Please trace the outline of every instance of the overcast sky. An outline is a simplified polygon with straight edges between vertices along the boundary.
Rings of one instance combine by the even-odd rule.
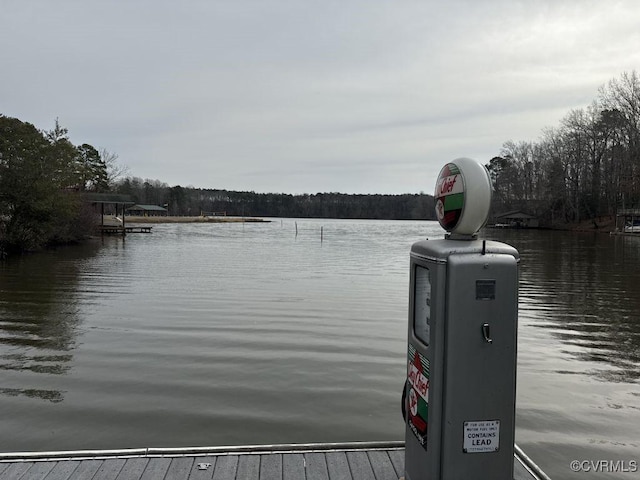
[[[447,162],[464,155],[487,163],[507,140],[537,140],[545,127],[554,126],[572,109],[586,107],[596,98],[599,87],[626,71],[640,70],[640,3],[636,0],[465,1],[239,0],[108,0],[0,0],[0,113],[34,124],[39,129],[52,129],[57,116],[75,144],[87,143],[116,153],[131,175],[177,185],[263,192],[432,193],[438,171]]]

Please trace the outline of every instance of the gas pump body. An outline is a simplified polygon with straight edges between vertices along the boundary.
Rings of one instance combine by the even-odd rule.
[[[518,252],[511,246],[497,242],[481,241],[432,240],[415,243],[411,251],[411,274],[408,365],[405,470],[407,480],[481,479],[504,480],[513,478],[515,412]]]
[[[404,391],[406,417],[405,480],[513,480],[514,459],[518,277],[519,254],[515,248],[502,243],[477,239],[477,232],[486,223],[491,201],[491,180],[485,168],[474,160],[461,158],[445,165],[437,179],[435,194],[437,219],[448,233],[444,239],[421,241],[412,246],[410,257],[410,299],[408,335],[407,378]]]

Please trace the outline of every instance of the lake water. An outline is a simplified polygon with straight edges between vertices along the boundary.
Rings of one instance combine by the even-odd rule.
[[[154,224],[153,234],[130,234],[127,239],[107,238],[85,245],[0,262],[0,451],[6,451],[394,440],[405,438],[399,403],[405,369],[410,244],[427,237],[438,238],[444,234],[436,222],[275,219],[271,223],[187,224]],[[571,473],[570,460],[640,461],[640,238],[562,232],[487,230],[482,236],[514,245],[521,252],[517,427],[517,443],[554,478],[633,478],[633,473]]]

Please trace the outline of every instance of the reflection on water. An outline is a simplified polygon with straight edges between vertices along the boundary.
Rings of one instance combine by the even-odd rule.
[[[609,381],[632,382],[640,380],[640,262],[640,238],[615,237],[599,234],[551,232],[524,233],[516,232],[503,234],[505,241],[513,243],[522,253],[520,292],[525,313],[535,313],[537,327],[550,332],[567,346],[564,352],[579,360],[609,364],[605,367],[583,372]]]
[[[0,388],[0,394],[16,397],[22,396],[44,400],[46,400],[55,403],[64,401],[64,392],[52,390],[23,389],[6,388]]]
[[[51,375],[64,375],[70,371],[73,355],[69,353],[59,353],[72,351],[75,345],[75,330],[79,321],[76,289],[82,263],[96,251],[97,246],[91,246],[64,248],[41,254],[12,258],[3,262],[0,267],[0,370],[7,372],[29,372],[37,375],[29,375],[29,385],[38,385]],[[14,397],[21,396],[55,402],[63,401],[65,392],[53,389],[8,386],[20,379],[24,380],[25,376],[16,377],[7,373],[3,378],[0,394]]]
[[[28,356],[24,354],[6,354],[0,356],[0,359],[7,362],[0,364],[0,370],[14,370],[31,371],[36,373],[53,374],[66,374],[70,367],[68,364],[72,359],[72,355],[55,355],[39,356],[41,355]]]
[[[573,459],[583,460],[598,459],[628,462],[640,458],[640,367],[640,238],[614,237],[604,234],[588,233],[503,231],[486,232],[517,247],[521,254],[519,359],[517,421],[517,439],[529,454],[541,464],[552,478],[570,478],[569,462]],[[620,478],[620,473],[582,472],[581,478],[589,479]]]
[[[3,422],[0,451],[382,440],[402,440],[404,433],[399,411],[400,390],[404,384],[410,247],[414,241],[443,236],[434,222],[306,220],[290,220],[279,220],[266,224],[210,224],[156,225],[151,235],[130,235],[127,240],[108,238],[103,244],[26,257],[0,264],[0,412]],[[630,460],[640,458],[640,238],[538,231],[487,230],[483,236],[515,245],[521,255],[518,362],[517,442],[554,478],[568,478],[570,459]],[[616,478],[584,473],[581,479]]]

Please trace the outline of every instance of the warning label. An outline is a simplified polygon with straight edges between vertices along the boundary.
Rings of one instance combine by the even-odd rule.
[[[486,421],[474,421],[464,422],[463,453],[469,453],[496,452],[499,450],[499,442],[500,420],[488,420]]]

